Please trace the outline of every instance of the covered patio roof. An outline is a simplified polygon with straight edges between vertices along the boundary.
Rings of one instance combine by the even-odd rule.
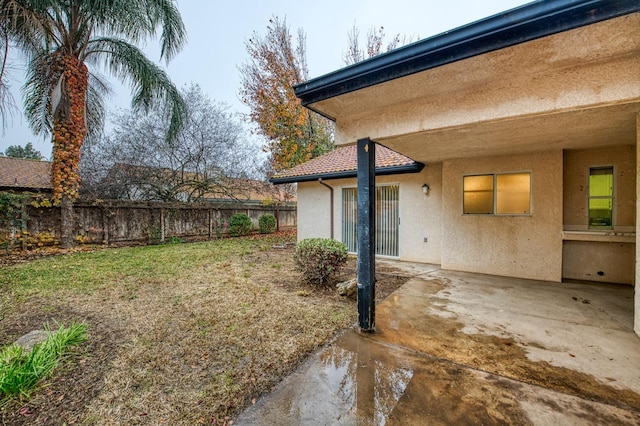
[[[356,145],[342,146],[333,151],[292,168],[281,172],[269,179],[270,183],[280,184],[311,181],[350,178],[356,177],[357,169]],[[376,150],[376,175],[388,175],[420,172],[425,165],[383,146],[378,146]]]
[[[363,137],[368,137],[418,161],[426,163],[467,156],[524,153],[550,149],[567,149],[636,143],[636,117],[640,110],[640,31],[640,3],[616,0],[555,0],[528,4],[415,43],[306,82],[296,87],[296,93],[305,106],[336,121],[336,140],[338,144],[350,144]]]

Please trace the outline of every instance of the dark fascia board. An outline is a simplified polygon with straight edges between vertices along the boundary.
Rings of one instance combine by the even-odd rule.
[[[347,171],[343,171],[331,173],[325,173],[309,175],[284,177],[280,178],[274,177],[269,179],[269,182],[273,184],[282,184],[303,182],[323,180],[329,180],[349,178],[353,178],[357,177],[357,170],[349,170]],[[375,172],[375,176],[390,175],[395,175],[420,172],[426,166],[422,163],[416,162],[412,164],[399,166],[392,166],[377,168]]]
[[[549,0],[534,2],[512,9],[400,48],[311,80],[295,86],[295,93],[305,106],[336,96],[475,56],[594,23],[640,11],[640,2],[636,0]]]

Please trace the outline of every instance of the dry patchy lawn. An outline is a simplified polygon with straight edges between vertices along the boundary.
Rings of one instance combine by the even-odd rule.
[[[327,342],[340,330],[355,324],[355,301],[338,297],[333,289],[315,289],[302,282],[291,261],[292,249],[274,249],[274,244],[295,240],[295,235],[283,233],[274,236],[230,239],[201,243],[110,249],[48,257],[0,267],[0,345],[10,344],[22,335],[51,321],[67,324],[73,321],[87,322],[90,339],[37,389],[30,401],[14,401],[0,409],[0,418],[4,424],[224,424],[261,394],[270,390],[310,352]],[[382,298],[403,283],[404,279],[386,271],[378,277],[378,297]],[[351,260],[342,278],[354,276],[354,266]]]

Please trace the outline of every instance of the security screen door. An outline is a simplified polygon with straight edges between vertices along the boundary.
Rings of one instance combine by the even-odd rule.
[[[376,186],[376,255],[395,257],[399,257],[399,185]],[[347,245],[349,252],[357,253],[357,188],[343,188],[342,229],[342,241]]]

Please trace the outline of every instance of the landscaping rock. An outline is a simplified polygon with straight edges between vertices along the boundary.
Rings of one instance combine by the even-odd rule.
[[[15,344],[22,347],[24,351],[30,351],[36,345],[45,341],[50,334],[50,331],[40,330],[34,330],[16,340]]]
[[[343,296],[351,296],[357,293],[357,278],[354,278],[340,283],[339,282],[336,286],[339,294]]]

